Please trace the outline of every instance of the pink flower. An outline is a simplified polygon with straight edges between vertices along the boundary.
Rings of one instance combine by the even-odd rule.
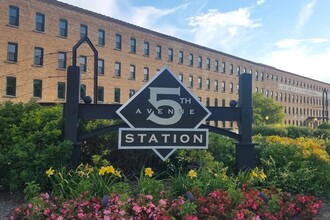
[[[77,215],[78,219],[83,219],[85,216],[85,214],[81,213],[80,213]]]
[[[20,208],[16,208],[15,211],[17,213],[21,212]]]
[[[162,199],[160,199],[159,202],[160,205],[166,206],[167,203],[166,200]]]
[[[48,208],[44,210],[43,214],[45,215],[49,215],[50,213],[51,212],[49,208]]]
[[[140,213],[141,211],[141,207],[137,205],[136,205],[132,208],[133,210],[133,211],[137,212],[135,213]]]
[[[146,195],[146,197],[145,195],[146,199],[151,200],[153,199],[153,196],[151,195]]]
[[[30,202],[28,205],[28,209],[29,207],[31,209],[33,206],[32,202],[31,204]]]
[[[253,217],[253,220],[260,220],[260,218],[258,214],[257,216]]]

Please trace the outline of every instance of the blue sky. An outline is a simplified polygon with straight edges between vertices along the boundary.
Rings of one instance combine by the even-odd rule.
[[[328,68],[330,61],[330,0],[175,0],[59,0],[67,3],[118,19],[143,27],[217,50],[239,57],[272,66],[276,68],[325,82],[330,83],[330,68]]]

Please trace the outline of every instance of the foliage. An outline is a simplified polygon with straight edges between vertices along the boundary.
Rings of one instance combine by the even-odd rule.
[[[283,105],[280,104],[274,101],[273,99],[264,97],[263,94],[259,93],[253,93],[252,99],[253,117],[253,125],[261,125],[278,124],[282,122],[285,116],[285,115],[283,111]]]
[[[253,126],[252,129],[252,135],[259,135],[259,134],[263,136],[277,135],[278,136],[286,136],[288,135],[288,131],[284,126],[274,125],[262,125],[258,126]]]
[[[321,129],[330,129],[330,123],[326,122],[325,122],[321,124],[316,128]]]
[[[189,201],[181,197],[170,199],[166,198],[162,198],[157,202],[153,202],[152,196],[142,194],[135,197],[124,198],[117,194],[113,194],[105,201],[98,198],[89,198],[87,192],[75,199],[65,200],[60,200],[55,197],[51,198],[48,194],[42,194],[30,203],[17,207],[11,215],[10,218],[14,220],[19,219],[141,219],[237,219],[287,219],[291,217],[295,217],[299,219],[314,219],[323,202],[312,196],[307,196],[301,195],[293,196],[287,193],[281,193],[277,191],[265,190],[261,191],[243,186],[239,191],[243,195],[241,201],[235,205],[230,194],[223,190],[215,190],[206,196],[196,195],[195,201]],[[263,194],[267,196],[272,203],[267,203],[260,195]]]
[[[301,193],[322,194],[329,197],[330,195],[330,180],[329,176],[330,164],[330,157],[325,150],[324,141],[319,139],[303,138],[304,137],[295,139],[276,136],[260,137],[255,137],[255,139],[259,144],[257,151],[259,160],[258,165],[264,168],[265,173],[268,177],[264,184],[268,186],[274,186],[293,193]]]
[[[26,182],[36,181],[44,189],[47,185],[47,181],[42,174],[51,166],[63,166],[67,165],[71,154],[71,144],[67,142],[62,142],[62,107],[58,105],[49,107],[43,107],[33,102],[25,104],[20,103],[16,104],[10,102],[6,102],[0,105],[0,131],[0,170],[1,174],[0,181],[0,188],[5,189],[15,190],[24,188]]]
[[[78,198],[78,196],[86,192],[88,192],[89,197],[102,197],[111,193],[115,192],[123,194],[128,194],[131,190],[130,186],[124,181],[122,181],[123,177],[121,171],[116,169],[105,160],[103,160],[99,157],[93,157],[95,166],[89,166],[88,164],[82,165],[84,164],[79,165],[75,170],[63,168],[57,171],[55,170],[52,175],[48,175],[52,185],[52,193],[57,196],[61,199]]]
[[[313,129],[308,127],[300,126],[301,127],[293,126],[286,127],[288,133],[287,137],[293,138],[306,137],[312,137],[313,133]]]

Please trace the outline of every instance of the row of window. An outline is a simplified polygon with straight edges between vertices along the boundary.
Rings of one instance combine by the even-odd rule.
[[[300,82],[293,80],[281,77],[275,76],[275,77],[271,74],[266,73],[266,79],[276,80],[281,82],[316,90],[320,92],[323,88],[311,84]],[[10,4],[9,9],[9,17],[8,24],[15,26],[19,26],[19,8]],[[36,11],[35,18],[35,27],[36,31],[41,32],[45,32],[45,14]],[[64,37],[68,37],[68,21],[65,19],[59,19],[59,36]],[[8,49],[10,55],[8,60],[17,62],[17,44],[12,43]],[[35,65],[42,65],[43,61],[42,59],[43,52],[43,48],[35,48]],[[101,29],[98,29],[98,45],[103,46],[105,45],[105,30]],[[115,49],[120,50],[122,49],[122,36],[119,34],[115,34]],[[130,53],[137,53],[137,41],[133,36],[130,40]],[[143,52],[143,56],[150,56],[150,46],[148,41],[144,41]],[[88,34],[88,26],[84,24],[80,24],[80,36],[81,38]],[[157,44],[156,49],[156,59],[162,59],[162,46]],[[184,61],[184,52],[179,50],[178,55],[178,63],[183,65]],[[172,48],[168,48],[167,58],[169,62],[173,62],[173,53],[174,53]],[[259,77],[262,82],[265,77],[263,72],[259,73],[257,70],[255,73],[255,80],[258,81]],[[194,63],[194,54],[190,53],[188,59],[188,65],[193,67]],[[99,60],[99,73],[102,74],[104,73],[104,60]],[[202,69],[203,65],[203,60],[202,56],[198,56],[197,67]],[[209,70],[211,69],[211,62],[210,58],[206,58],[206,69]],[[219,71],[219,61],[214,59],[214,71]],[[234,75],[234,65],[230,63],[229,68],[229,73]],[[226,62],[222,62],[222,72],[226,74]],[[59,68],[65,68],[66,64],[63,57],[61,65],[59,63]],[[240,66],[237,66],[237,75],[241,75],[241,70]],[[81,57],[81,63],[87,63],[86,57]],[[84,71],[86,69],[86,65],[82,65]],[[252,74],[252,69],[250,69],[249,73]],[[245,67],[243,73],[247,72]]]
[[[311,116],[315,116],[317,117],[322,116],[322,110],[320,109],[313,109],[293,107],[285,107],[284,109],[284,113],[288,115],[292,115]]]
[[[321,106],[322,104],[322,100],[321,98],[317,98],[294,95],[291,95],[284,93],[284,95],[280,92],[281,93],[275,92],[267,90],[265,92],[265,96],[270,98],[274,98],[275,95],[275,101],[280,101],[289,102],[289,104],[292,100],[292,103],[308,104],[319,105]],[[259,91],[259,89],[257,86],[255,89],[255,92],[259,92],[263,94],[264,93],[264,89],[262,87]]]

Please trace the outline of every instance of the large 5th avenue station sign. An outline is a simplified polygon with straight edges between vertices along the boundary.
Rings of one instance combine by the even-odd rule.
[[[166,160],[176,149],[184,148],[195,149],[206,149],[208,146],[208,129],[197,129],[211,114],[209,110],[201,104],[175,75],[168,68],[163,68],[141,89],[115,112],[129,125],[130,128],[119,128],[119,140],[118,149],[152,149],[162,160]]]

